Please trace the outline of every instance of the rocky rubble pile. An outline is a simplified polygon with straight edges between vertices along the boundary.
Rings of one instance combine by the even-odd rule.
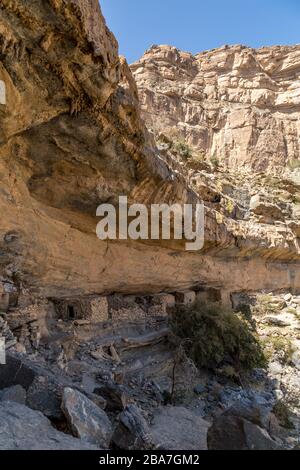
[[[103,321],[95,323],[90,311],[84,318],[79,318],[82,312],[79,308],[74,311],[77,318],[63,318],[49,323],[48,340],[44,338],[38,349],[29,349],[29,354],[17,353],[19,342],[7,356],[9,362],[0,369],[0,400],[10,404],[1,408],[2,420],[8,419],[7,436],[1,443],[2,448],[82,448],[155,449],[262,449],[294,448],[298,443],[300,417],[298,359],[299,354],[297,309],[300,304],[297,296],[290,294],[257,294],[237,293],[232,296],[233,307],[255,323],[260,343],[268,362],[267,368],[237,374],[229,367],[198,370],[188,358],[180,352],[171,332],[168,319],[176,305],[192,306],[196,300],[212,301],[222,316],[221,296],[209,289],[206,293],[193,291],[150,297],[102,297],[96,302]],[[24,418],[29,426],[36,426],[49,436],[47,442],[21,438],[18,431]],[[16,406],[20,406],[20,416],[16,422],[12,417]],[[109,306],[107,319],[103,318],[103,307],[105,303]],[[118,325],[112,318],[114,313],[121,316]]]

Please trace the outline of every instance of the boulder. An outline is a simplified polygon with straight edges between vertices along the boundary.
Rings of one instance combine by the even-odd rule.
[[[264,429],[248,421],[244,420],[244,430],[247,447],[250,450],[279,450],[283,448],[278,442],[271,438],[268,432]]]
[[[68,385],[68,381],[65,376],[53,373],[49,368],[44,365],[34,361],[22,354],[8,353],[6,359],[6,365],[1,365],[0,370],[0,390],[12,386],[19,385],[23,387],[26,391],[27,396],[26,405],[35,410],[40,411],[46,416],[51,419],[57,419],[59,420],[63,418],[63,414],[61,410],[61,401],[64,388]]]
[[[32,383],[36,375],[36,372],[33,367],[24,362],[22,357],[15,357],[7,353],[6,358],[6,364],[0,366],[0,389],[6,388],[15,385],[21,385],[27,390]]]
[[[154,413],[150,429],[151,429],[152,439],[157,449],[164,450],[207,450],[207,432],[210,424],[184,407],[159,407]]]
[[[62,408],[63,412],[74,435],[89,443],[94,444],[102,448],[108,448],[110,444],[113,432],[112,425],[106,413],[80,392],[70,388],[65,388],[63,395]]]
[[[289,293],[284,296],[284,301],[289,302],[291,301],[293,297],[291,293]]]
[[[168,450],[207,450],[207,431],[210,424],[184,407],[161,407],[154,411],[150,425],[148,424],[141,411],[136,405],[128,405],[119,417],[119,423],[113,435],[113,442],[117,448],[125,450],[149,450],[153,449]]]
[[[269,427],[270,424],[271,414],[265,407],[251,406],[241,405],[236,405],[227,410],[221,415],[215,418],[214,422],[208,431],[207,441],[209,450],[279,450],[281,447],[268,433],[264,427]]]
[[[194,388],[194,393],[197,395],[201,395],[206,392],[207,387],[206,389],[206,385],[201,384],[197,384]]]
[[[60,420],[63,416],[61,409],[61,401],[63,388],[63,384],[61,385],[57,383],[52,381],[50,377],[41,376],[37,376],[29,388],[27,392],[27,399],[26,404],[31,408],[35,410],[40,411],[46,416],[51,419],[56,419]]]
[[[152,439],[150,428],[140,409],[135,405],[128,405],[119,417],[119,423],[113,435],[113,441],[117,448],[124,450],[150,450],[155,448],[155,445]]]
[[[26,401],[26,391],[23,387],[19,385],[14,385],[16,386],[9,387],[4,389],[0,391],[0,401],[4,402],[5,401],[11,401],[19,403],[25,405]]]
[[[10,401],[10,402],[0,402],[0,450],[96,450],[97,447],[60,432],[53,428],[50,421],[41,413],[18,403]]]
[[[85,390],[84,392],[85,394],[95,405],[103,410],[105,410],[107,406],[107,403],[105,399],[99,395],[98,395],[94,393],[90,393]]]
[[[106,400],[107,404],[106,405],[106,409],[110,411],[122,411],[126,406],[128,402],[128,397],[125,388],[121,385],[113,383],[108,383],[100,387],[98,387],[94,390],[94,394],[99,395]]]
[[[265,322],[269,324],[270,325],[272,325],[280,327],[286,327],[291,325],[294,321],[294,316],[291,314],[283,314],[279,315],[270,315],[266,317],[265,318]]]

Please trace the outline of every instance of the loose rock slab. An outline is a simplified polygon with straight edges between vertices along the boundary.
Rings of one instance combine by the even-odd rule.
[[[26,391],[23,387],[19,385],[14,385],[16,386],[9,387],[4,389],[0,391],[0,401],[11,401],[19,403],[25,405],[26,401]]]
[[[150,429],[147,422],[144,417],[141,410],[135,405],[128,405],[119,417],[119,423],[113,435],[113,441],[119,449],[130,450],[150,450],[156,448],[152,438]]]
[[[155,413],[152,422],[151,431],[153,440],[155,443],[157,448],[168,450],[207,450],[207,432],[209,427],[209,423],[196,415],[184,407],[159,407]]]
[[[0,402],[0,450],[96,450],[97,447],[65,434],[58,431],[52,427],[51,423],[41,412],[32,410],[25,406],[15,402]]]
[[[208,446],[209,450],[279,450],[281,447],[268,433],[262,426],[268,422],[268,416],[263,409],[240,407],[236,406],[229,409],[221,415],[216,417],[208,432]]]
[[[65,388],[63,395],[62,405],[62,409],[67,419],[71,429],[74,435],[89,443],[94,444],[102,448],[108,448],[111,441],[113,430],[111,422],[105,412],[97,406],[83,394],[71,388]]]

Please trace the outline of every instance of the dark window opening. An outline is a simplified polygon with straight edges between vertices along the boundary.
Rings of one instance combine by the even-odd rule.
[[[75,319],[75,310],[73,306],[68,306],[68,318],[72,320],[73,319]]]

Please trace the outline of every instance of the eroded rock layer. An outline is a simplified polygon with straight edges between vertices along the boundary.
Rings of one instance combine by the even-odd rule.
[[[90,449],[95,448],[200,450],[210,448],[293,449],[299,440],[299,335],[300,301],[299,240],[300,189],[297,162],[297,93],[298,47],[254,51],[235,46],[193,57],[169,47],[153,47],[133,69],[137,84],[125,60],[119,57],[116,40],[107,28],[97,0],[1,0],[0,13],[0,363],[0,394],[0,449]],[[101,242],[96,238],[96,207],[103,202],[117,204],[120,194],[137,203],[179,203],[205,201],[205,245],[200,252],[185,252],[183,242],[160,240],[145,243],[129,241]],[[178,335],[177,316],[188,322]],[[140,113],[139,93],[142,101],[142,112],[152,132],[148,131]],[[190,355],[189,346],[195,342],[199,357]],[[37,440],[37,431],[48,439]]]
[[[288,164],[300,160],[299,145],[300,83],[299,79],[300,67],[300,46],[278,46],[256,49],[239,46],[227,46],[193,55],[168,46],[153,46],[139,61],[131,66],[139,88],[144,118],[151,127],[160,131],[176,126],[188,143],[207,155],[216,157],[230,168],[243,167],[257,171],[272,170],[276,172],[282,172]]]
[[[0,263],[4,304],[12,286],[21,292],[23,288],[43,297],[62,297],[115,292],[136,293],[175,291],[205,285],[223,286],[225,291],[298,288],[300,284],[298,265],[299,255],[298,239],[299,227],[293,216],[290,224],[263,224],[261,220],[244,217],[247,208],[235,201],[235,215],[224,209],[223,191],[201,173],[192,181],[182,166],[158,147],[141,119],[137,87],[126,61],[119,57],[116,40],[107,28],[97,0],[51,0],[43,2],[15,0],[2,0],[0,8],[0,94],[0,175],[1,180],[0,203],[1,218],[0,237]],[[183,243],[100,242],[96,236],[96,207],[103,202],[117,203],[119,195],[128,195],[129,202],[150,203],[196,202],[200,198],[206,202],[205,245],[201,253],[185,252]],[[194,59],[176,52],[179,62],[194,64]],[[170,119],[174,119],[174,114],[169,108]],[[166,115],[162,112],[162,125]]]
[[[73,288],[81,292],[126,289],[143,288],[153,280],[157,269],[154,250],[124,246],[111,247],[98,241],[95,234],[97,206],[102,202],[117,202],[120,194],[141,202],[154,202],[157,194],[160,199],[189,199],[189,191],[184,181],[172,174],[163,160],[156,156],[154,147],[140,118],[136,86],[125,60],[119,59],[116,40],[107,28],[96,0],[86,2],[73,0],[41,2],[1,1],[1,57],[0,70],[1,90],[0,121],[1,163],[1,266],[4,278],[17,279],[32,286],[42,287],[47,295]],[[144,277],[145,265],[149,265],[149,277]]]

